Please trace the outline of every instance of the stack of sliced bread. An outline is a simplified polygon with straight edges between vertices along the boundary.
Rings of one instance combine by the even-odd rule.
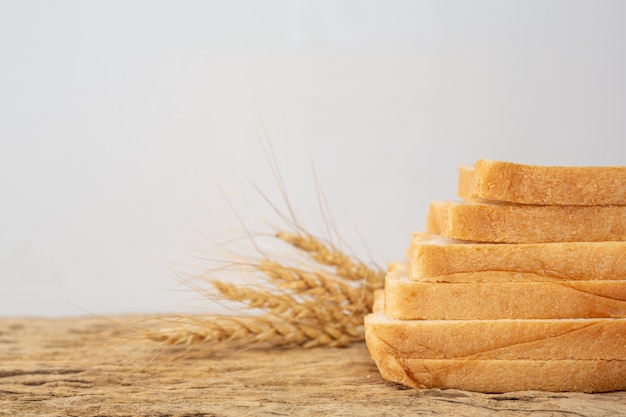
[[[378,296],[373,313],[365,318],[366,340],[371,354],[384,378],[415,388],[452,388],[486,392],[530,390],[599,392],[626,389],[626,167],[546,167],[482,160],[473,166],[460,168],[459,195],[465,202],[433,202],[427,220],[427,233],[413,233],[406,263],[390,264],[383,293]]]

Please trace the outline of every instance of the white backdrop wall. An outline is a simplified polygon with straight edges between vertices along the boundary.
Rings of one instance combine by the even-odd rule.
[[[313,166],[343,236],[359,255],[381,263],[402,258],[412,231],[424,229],[428,201],[455,198],[457,166],[483,158],[556,165],[626,165],[626,2],[616,1],[111,1],[107,2],[4,0],[0,6],[0,315],[60,315],[195,311],[194,294],[183,291],[166,266],[203,252],[203,236],[238,225],[214,180],[224,188],[252,230],[268,230],[244,201],[275,221],[254,184],[279,203],[276,181],[255,130],[265,123],[293,205],[312,230],[323,234],[313,176]]]

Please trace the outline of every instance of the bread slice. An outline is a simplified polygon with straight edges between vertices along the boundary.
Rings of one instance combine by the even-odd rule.
[[[589,392],[621,390],[626,388],[626,319],[515,320],[397,320],[386,317],[383,313],[374,313],[365,317],[365,334],[369,351],[384,378],[416,388],[452,388],[485,392],[501,392],[523,390],[577,391]]]
[[[365,320],[366,331],[373,333],[391,347],[397,354],[407,358],[437,359],[530,360],[626,360],[626,318],[609,319],[605,318],[581,319],[507,319],[485,320],[397,320],[379,312],[368,315]]]
[[[427,224],[428,232],[440,234],[445,237],[469,241],[513,243],[565,242],[582,241],[626,241],[626,206],[546,206],[444,202],[432,202]]]
[[[399,356],[386,344],[371,333],[366,339],[370,353],[384,379],[418,389],[457,389],[487,393],[497,393],[532,390],[558,392],[568,391],[577,392],[605,392],[626,390],[626,361],[602,360],[498,360],[432,359],[406,358]]]
[[[614,167],[568,167],[527,165],[508,162],[486,160],[476,161],[475,166],[460,166],[458,195],[465,200],[473,200],[477,199],[502,201],[525,204],[552,205],[626,205],[626,166]]]
[[[412,281],[408,279],[408,264],[404,269],[396,268],[388,273],[385,282],[385,293],[384,310],[386,315],[392,318],[406,320],[442,320],[487,319],[546,319],[569,318],[617,318],[626,317],[626,281],[572,281],[550,282],[519,281],[481,282],[460,282],[452,283]]]
[[[410,267],[409,278],[422,281],[468,282],[485,281],[525,281],[592,280],[626,280],[626,242],[571,242],[510,244],[488,243],[475,243],[444,238],[438,235],[423,233],[413,233],[407,256]]]

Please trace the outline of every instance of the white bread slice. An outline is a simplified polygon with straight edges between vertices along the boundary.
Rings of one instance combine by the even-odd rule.
[[[526,390],[601,392],[626,389],[626,373],[624,319],[568,320],[532,320],[422,321],[418,320],[406,321],[390,319],[382,313],[373,313],[365,318],[365,333],[367,346],[384,379],[416,388],[450,388],[484,392],[502,392]]]
[[[547,281],[564,280],[626,280],[626,242],[565,242],[509,244],[487,243],[474,243],[444,238],[438,235],[423,233],[413,233],[407,256],[410,265],[409,278],[414,280],[429,281],[463,282],[517,280]]]
[[[445,202],[433,202],[430,206],[430,210],[427,220],[428,231],[445,237],[470,241],[508,243],[572,242],[573,241],[626,241],[626,206],[547,206]]]
[[[365,319],[366,331],[374,334],[392,348],[397,355],[406,358],[435,359],[494,360],[626,360],[626,319],[508,319],[486,320],[397,320],[379,312],[368,315]]]
[[[459,180],[458,195],[465,200],[494,200],[525,204],[552,205],[626,205],[626,166],[614,167],[574,167],[529,165],[483,159],[476,162],[474,166],[459,166]]]
[[[398,356],[382,341],[371,334],[366,338],[370,353],[384,379],[418,389],[457,389],[487,393],[499,393],[517,391],[542,391],[561,392],[565,391],[580,392],[604,392],[617,391],[626,389],[626,361],[594,360],[475,360],[417,359]]]
[[[603,317],[614,318],[626,317],[626,281],[566,281],[554,282],[512,281],[502,280],[498,282],[460,282],[452,283],[411,281],[407,276],[408,264],[403,268],[397,267],[386,275],[384,310],[386,315],[395,319],[412,320],[514,319],[599,318]]]

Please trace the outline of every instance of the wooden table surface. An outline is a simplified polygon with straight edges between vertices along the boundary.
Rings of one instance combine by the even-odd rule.
[[[345,416],[444,415],[465,416],[611,416],[626,415],[626,392],[595,394],[527,392],[501,394],[484,394],[453,390],[411,390],[382,380],[364,344],[356,344],[347,348],[288,349],[233,351],[191,351],[183,355],[179,349],[163,348],[157,343],[144,339],[124,325],[139,319],[135,317],[117,317],[113,319],[101,318],[37,319],[0,319],[0,416],[189,416],[313,416],[322,415]]]

